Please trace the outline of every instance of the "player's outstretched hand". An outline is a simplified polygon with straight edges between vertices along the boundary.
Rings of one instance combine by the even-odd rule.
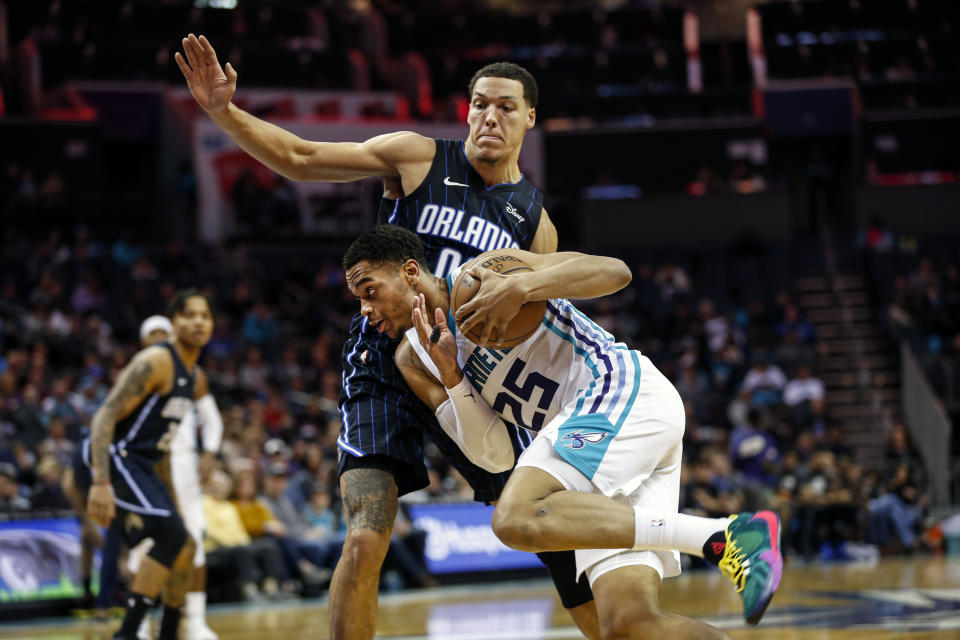
[[[480,288],[473,297],[458,309],[455,318],[461,331],[466,333],[472,330],[481,337],[479,344],[490,344],[492,338],[495,343],[497,336],[507,336],[509,324],[517,314],[525,301],[523,293],[520,288],[521,279],[516,276],[505,276],[488,269],[475,266],[468,270],[469,274],[480,281]]]
[[[455,386],[462,378],[462,374],[457,358],[458,350],[455,337],[446,325],[444,314],[440,308],[435,309],[434,315],[435,325],[430,323],[423,293],[417,295],[412,313],[412,320],[421,344],[436,365],[441,375],[443,384],[449,388]]]
[[[94,484],[90,489],[88,494],[87,509],[87,515],[94,523],[102,527],[108,526],[115,516],[115,502],[112,489],[109,484]]]
[[[175,59],[183,74],[190,90],[197,103],[208,113],[212,115],[225,109],[229,104],[232,97],[236,90],[237,74],[229,62],[224,69],[220,65],[213,47],[204,36],[197,37],[192,33],[182,40],[185,57],[179,51],[175,55]]]

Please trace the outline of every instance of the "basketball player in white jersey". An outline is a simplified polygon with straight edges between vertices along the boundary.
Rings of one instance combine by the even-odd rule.
[[[221,444],[223,424],[215,399],[208,393],[195,402],[195,408],[182,419],[170,446],[170,466],[174,496],[185,526],[197,544],[194,556],[194,569],[184,608],[186,616],[185,640],[218,640],[218,636],[205,622],[206,591],[206,572],[205,555],[202,542],[205,527],[200,482],[200,474],[212,469],[213,459]],[[168,340],[173,336],[173,325],[166,316],[156,315],[145,319],[140,328],[140,337],[143,348]],[[139,545],[130,555],[131,571],[135,569],[146,550],[144,545]],[[146,617],[137,634],[141,640],[150,640],[149,621]],[[202,456],[197,453],[197,426],[202,428]]]
[[[539,255],[512,249],[483,254],[463,268],[469,269],[489,258],[523,260],[534,270],[507,277],[523,278],[523,298],[503,301],[508,306],[544,299],[547,311],[531,337],[511,349],[479,348],[459,330],[448,297],[459,271],[439,279],[420,267],[421,244],[414,233],[382,225],[359,237],[344,257],[348,285],[361,301],[361,312],[371,320],[398,333],[414,326],[396,352],[397,363],[411,389],[435,411],[442,426],[478,464],[501,469],[512,462],[502,418],[539,433],[520,458],[497,505],[493,520],[494,531],[509,547],[534,552],[576,549],[577,572],[585,573],[593,588],[602,638],[720,638],[723,633],[697,621],[660,611],[657,596],[661,579],[680,574],[678,551],[707,558],[732,580],[743,599],[745,619],[756,625],[778,586],[782,570],[778,518],[771,512],[740,514],[728,519],[700,518],[678,514],[680,468],[685,417],[679,394],[647,358],[619,343],[560,296],[581,299],[610,294],[629,283],[630,272],[620,260],[570,253]],[[469,314],[469,303],[457,310],[457,315]]]

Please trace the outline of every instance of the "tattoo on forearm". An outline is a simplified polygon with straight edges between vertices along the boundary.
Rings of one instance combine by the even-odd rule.
[[[377,469],[351,469],[343,474],[343,500],[348,529],[361,528],[372,530],[377,533],[388,533],[392,530],[398,507],[398,492],[396,482],[390,473]]]
[[[109,477],[109,448],[112,442],[116,422],[124,417],[123,410],[131,400],[144,397],[146,390],[146,384],[153,371],[152,365],[147,360],[143,360],[125,370],[108,395],[104,403],[96,412],[91,423],[91,447],[90,454],[94,478],[103,479]]]

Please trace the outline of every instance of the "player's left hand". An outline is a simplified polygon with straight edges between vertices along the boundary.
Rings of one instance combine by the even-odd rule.
[[[423,293],[419,294],[416,299],[412,313],[412,320],[422,346],[431,358],[441,374],[441,382],[449,388],[457,385],[462,378],[462,371],[457,360],[458,350],[455,337],[447,327],[443,311],[439,308],[435,309],[434,314],[435,325],[430,323]],[[430,339],[438,331],[437,340]]]
[[[475,266],[468,270],[469,274],[480,281],[480,286],[475,295],[458,309],[455,318],[461,331],[466,333],[472,330],[481,337],[479,344],[490,344],[492,340],[495,344],[498,337],[506,335],[510,323],[520,310],[521,306],[526,302],[521,286],[522,281],[520,276],[505,276],[488,269]]]
[[[214,469],[216,464],[215,453],[208,451],[204,451],[200,456],[198,460],[198,471],[201,479],[206,480]]]
[[[109,484],[93,484],[89,490],[87,502],[87,516],[97,525],[103,527],[108,526],[115,516],[115,500],[112,488]]]

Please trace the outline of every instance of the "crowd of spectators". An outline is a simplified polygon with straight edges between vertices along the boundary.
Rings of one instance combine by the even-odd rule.
[[[832,420],[825,385],[816,375],[817,360],[826,348],[790,293],[782,290],[767,298],[717,300],[701,297],[693,279],[681,265],[666,261],[658,265],[633,264],[634,280],[626,292],[584,305],[600,323],[644,352],[674,381],[688,409],[681,508],[691,513],[720,516],[741,510],[776,509],[784,519],[783,549],[805,558],[843,559],[885,552],[918,550],[924,543],[918,535],[926,503],[923,467],[902,424],[893,429],[882,466],[865,470],[857,462],[840,426]]]
[[[955,424],[960,418],[960,239],[955,237],[919,238],[915,235],[894,231],[878,218],[872,220],[858,238],[873,299],[881,311],[880,322],[891,338],[910,347],[925,372],[927,379]],[[960,489],[960,437],[952,439],[952,471],[954,496]]]
[[[217,310],[215,334],[202,359],[224,419],[224,439],[216,466],[206,475],[211,569],[238,572],[236,597],[282,596],[298,589],[322,588],[338,556],[343,530],[336,473],[340,344],[355,303],[342,285],[343,273],[333,260],[319,261],[315,273],[300,267],[264,270],[242,245],[223,256],[189,245],[142,246],[121,238],[107,241],[80,227],[67,234],[55,231],[35,240],[8,231],[0,246],[0,505],[2,513],[65,509],[69,506],[58,485],[81,435],[123,365],[137,349],[136,330],[143,317],[163,311],[170,296],[181,286],[199,286],[214,299]],[[623,293],[581,305],[594,319],[630,344],[644,351],[676,384],[687,407],[683,509],[715,515],[767,506],[778,509],[786,520],[784,547],[802,554],[846,555],[844,542],[868,538],[889,547],[917,545],[903,530],[902,509],[918,513],[923,503],[923,479],[901,431],[896,431],[897,463],[889,469],[860,469],[830,419],[829,402],[815,369],[821,342],[790,293],[781,290],[768,299],[707,298],[698,293],[697,281],[679,261],[633,264],[634,281]],[[396,584],[425,585],[433,583],[423,564],[423,533],[401,520],[391,565]],[[431,445],[426,446],[431,485],[406,500],[471,500],[472,491]]]
[[[879,219],[874,219],[862,234],[860,240],[873,295],[883,310],[881,321],[894,338],[908,341],[918,352],[960,354],[960,240],[944,238],[922,243],[916,236],[898,233],[890,229]]]

